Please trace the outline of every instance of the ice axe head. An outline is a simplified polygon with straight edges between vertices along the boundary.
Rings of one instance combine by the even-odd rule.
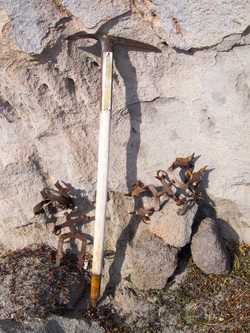
[[[129,39],[126,38],[109,35],[101,34],[102,33],[91,34],[87,34],[83,32],[78,32],[78,33],[68,36],[67,39],[70,40],[82,39],[91,38],[100,41],[102,49],[102,52],[113,52],[113,49],[115,45],[124,45],[132,47],[141,48],[149,50],[156,52],[161,52],[161,50],[149,44]]]

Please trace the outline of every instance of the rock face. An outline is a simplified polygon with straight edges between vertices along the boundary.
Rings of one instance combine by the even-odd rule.
[[[123,195],[114,193],[110,193],[110,200],[108,204],[109,219],[107,220],[106,229],[105,252],[111,254],[106,256],[103,273],[103,290],[109,291],[117,287],[122,279],[126,279],[131,280],[136,287],[143,290],[150,289],[159,289],[164,288],[169,277],[172,276],[177,266],[178,258],[179,248],[169,245],[161,238],[150,232],[147,225],[141,222],[141,217],[128,215],[127,207],[131,211],[134,203],[132,198],[129,199]],[[141,203],[137,201],[136,205]]]
[[[203,271],[208,274],[214,274],[218,275],[227,274],[230,272],[230,258],[226,248],[224,244],[215,221],[210,218],[205,218],[200,224],[198,228],[197,233],[193,236],[191,244],[191,251],[193,259],[196,265]]]
[[[17,323],[13,321],[6,320],[4,321],[0,321],[0,326],[1,332],[5,333],[9,332],[24,333],[30,331],[36,333],[43,333],[66,332],[80,332],[99,333],[103,333],[106,331],[102,328],[95,322],[88,323],[85,319],[78,319],[65,317],[53,314],[51,314],[46,320],[42,321],[34,321],[30,323],[25,323],[25,327],[23,323]]]
[[[62,12],[57,7],[53,1],[52,2],[44,0],[40,1],[33,1],[29,2],[25,1],[14,1],[2,0],[1,3],[11,21],[8,29],[5,25],[5,31],[8,38],[14,38],[16,44],[26,52],[30,52],[39,53],[43,50],[42,43],[43,38],[50,32],[50,29],[54,27],[64,16]]]
[[[186,210],[185,214],[179,216],[177,213],[180,208],[173,202],[169,201],[162,210],[154,213],[151,218],[151,221],[148,225],[149,230],[154,234],[160,237],[168,244],[175,247],[179,248],[183,247],[191,241],[192,229],[194,218],[198,208],[198,206],[194,204],[189,206]]]
[[[147,232],[141,233],[132,241],[128,250],[128,256],[129,260],[128,269],[131,273],[130,277],[135,286],[142,290],[153,289],[160,289],[164,288],[168,280],[168,278],[172,276],[177,267],[179,250],[166,244],[162,239]]]
[[[193,0],[185,1],[169,0],[167,4],[162,0],[155,0],[153,1],[135,1],[135,6],[140,9],[142,15],[146,17],[155,28],[159,35],[167,40],[170,46],[182,49],[198,48],[211,46],[222,42],[225,37],[244,32],[247,28],[249,23],[249,4],[240,0],[233,1],[228,0],[224,1],[219,1],[213,0],[208,2]]]
[[[129,258],[124,260],[136,238],[139,222],[127,214],[135,208],[130,199],[119,200],[139,178],[147,184],[151,183],[153,174],[158,170],[167,168],[176,158],[196,152],[196,169],[208,165],[203,180],[203,189],[216,214],[216,218],[224,238],[230,242],[231,238],[227,231],[226,224],[234,231],[237,240],[250,242],[250,226],[247,200],[249,193],[249,157],[246,153],[249,140],[249,55],[248,2],[241,0],[229,1],[132,1],[119,0],[113,1],[43,0],[23,1],[1,0],[0,13],[0,243],[1,249],[14,249],[32,244],[45,242],[56,247],[58,239],[51,232],[54,220],[48,215],[33,217],[33,206],[40,201],[40,191],[45,187],[53,188],[53,184],[58,180],[70,187],[77,203],[77,214],[81,215],[87,213],[94,222],[94,209],[99,125],[100,59],[100,46],[91,40],[68,41],[64,38],[81,30],[91,34],[98,30],[102,32],[147,42],[160,48],[162,53],[146,52],[120,46],[115,49],[115,58],[113,92],[113,109],[109,185],[109,219],[107,223],[106,249],[116,252],[114,262],[106,265],[109,279],[129,276]],[[81,228],[82,232],[88,234],[91,244],[94,224]],[[158,229],[157,234],[163,235],[163,231]]]
[[[62,5],[66,8],[76,17],[82,22],[87,29],[95,28],[101,22],[105,22],[113,18],[124,14],[129,11],[129,7],[121,0],[117,0],[113,1],[105,0],[100,1],[98,0],[94,0],[90,2],[86,1],[72,0],[74,1],[68,0],[61,0]]]

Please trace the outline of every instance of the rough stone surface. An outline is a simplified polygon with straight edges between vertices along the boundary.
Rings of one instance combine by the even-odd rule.
[[[6,333],[14,332],[17,333],[25,333],[29,331],[35,333],[52,333],[59,332],[57,333],[66,332],[79,332],[98,333],[102,333],[106,331],[95,322],[89,322],[84,319],[78,319],[65,317],[57,315],[51,314],[46,320],[42,321],[35,321],[28,323],[22,324],[24,323],[18,323],[8,320],[0,321],[0,326],[1,332]]]
[[[192,257],[196,265],[203,271],[208,274],[214,274],[218,275],[227,274],[230,272],[230,258],[221,236],[219,230],[215,221],[210,218],[205,218],[200,224],[197,231],[193,237],[192,236],[191,249]]]
[[[86,28],[89,29],[96,27],[101,22],[105,22],[118,16],[124,14],[129,11],[129,6],[126,6],[122,0],[116,0],[112,1],[106,0],[93,0],[90,2],[87,0],[80,1],[78,0],[59,0],[65,8],[66,8],[83,23]]]
[[[126,276],[126,252],[129,248],[130,238],[136,234],[138,221],[130,218],[126,213],[135,210],[129,198],[123,201],[123,209],[115,209],[116,202],[121,195],[130,191],[136,180],[140,179],[149,185],[157,169],[167,169],[176,158],[189,156],[192,152],[196,153],[196,169],[208,165],[203,178],[203,190],[217,214],[216,218],[224,238],[228,237],[226,225],[233,229],[237,240],[250,242],[249,203],[249,157],[246,153],[250,139],[249,122],[249,30],[245,29],[248,20],[245,1],[224,1],[220,9],[220,20],[209,2],[179,1],[173,6],[174,2],[135,2],[131,12],[124,12],[128,2],[113,1],[111,5],[120,3],[120,16],[105,17],[95,28],[110,34],[133,38],[158,46],[162,53],[140,52],[119,46],[115,50],[112,129],[109,184],[110,195],[110,218],[107,222],[107,238],[108,249],[118,250],[109,276]],[[0,10],[0,136],[0,244],[3,249],[23,247],[30,244],[47,241],[52,246],[57,246],[57,238],[51,232],[54,222],[50,216],[33,217],[32,208],[40,199],[40,192],[43,187],[51,187],[58,180],[70,185],[78,203],[77,214],[89,213],[92,223],[81,231],[90,235],[90,241],[93,234],[99,121],[100,49],[93,41],[81,40],[74,42],[68,41],[63,38],[80,30],[91,32],[72,12],[57,1],[1,1]],[[153,7],[163,16],[151,26],[146,16],[142,17],[139,8],[143,3]],[[181,25],[183,19],[186,44],[176,34],[176,26],[173,35],[173,18],[169,17],[170,5],[174,16]],[[161,28],[167,21],[172,22],[170,32]],[[117,226],[113,234],[111,222]],[[202,49],[185,51],[189,47]],[[94,11],[90,1],[89,12]],[[165,42],[175,47],[168,47]],[[192,8],[192,16],[188,14]]]
[[[39,53],[43,50],[42,43],[43,38],[49,33],[51,28],[55,27],[58,22],[66,15],[62,13],[53,1],[42,0],[40,1],[14,1],[2,0],[0,1],[10,19],[5,28],[7,38],[13,38],[18,46],[26,52],[32,52]]]
[[[136,0],[134,3],[137,8],[139,8],[143,16],[147,18],[159,36],[167,41],[170,46],[182,49],[199,48],[215,45],[221,42],[226,37],[243,33],[248,27],[250,20],[249,10],[250,6],[248,2],[239,0],[224,0],[219,1],[215,0],[209,1],[185,0],[171,0],[167,1],[159,0],[150,1],[148,0],[144,1]]]
[[[136,202],[131,198],[129,199],[122,194],[110,193],[109,198],[108,207],[109,217],[106,224],[105,257],[104,263],[102,291],[110,292],[112,293],[122,280],[126,279],[131,280],[136,287],[143,290],[150,289],[159,289],[164,288],[169,277],[172,276],[177,266],[179,249],[168,245],[160,238],[149,231],[148,226],[141,222],[140,217],[127,214],[133,210],[133,205],[140,205],[140,200]]]
[[[117,312],[122,319],[123,323],[129,325],[132,331],[143,331],[148,330],[160,332],[169,333],[175,332],[178,333],[182,333],[183,331],[178,325],[177,318],[171,314],[168,310],[166,306],[163,306],[159,309],[155,310],[155,303],[157,302],[157,298],[153,296],[148,298],[141,290],[136,289],[132,283],[125,280],[118,285],[117,292],[111,300],[107,298],[104,302],[104,306],[110,302],[113,304]],[[158,327],[152,325],[157,322],[158,323]],[[148,324],[150,321],[151,325]]]
[[[199,206],[193,204],[188,207],[183,215],[178,215],[177,213],[180,208],[173,202],[169,201],[160,211],[154,213],[151,218],[151,221],[148,225],[149,230],[154,234],[162,238],[164,242],[172,246],[179,247],[179,248],[183,247],[191,241],[192,227],[194,220],[195,215]]]
[[[160,289],[164,288],[168,280],[168,278],[172,276],[177,267],[179,250],[166,244],[161,238],[151,234],[147,231],[142,232],[138,232],[133,241],[132,241],[128,250],[128,271],[130,271],[130,276],[133,283],[136,287],[143,290],[152,289]]]

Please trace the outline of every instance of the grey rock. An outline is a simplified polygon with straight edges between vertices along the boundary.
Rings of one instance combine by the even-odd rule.
[[[96,27],[101,22],[105,22],[118,16],[124,14],[129,11],[129,7],[121,0],[116,0],[112,1],[106,0],[98,1],[100,0],[92,0],[91,2],[87,0],[80,1],[78,0],[61,0],[62,5],[66,8],[83,23],[86,28],[89,29]]]
[[[148,226],[149,230],[154,234],[160,237],[168,244],[172,246],[179,247],[183,247],[191,241],[192,227],[195,215],[199,207],[195,204],[190,204],[183,215],[179,215],[178,212],[181,207],[178,207],[175,202],[169,200],[160,211],[156,212],[151,216],[151,220]]]
[[[245,42],[244,41],[242,38],[243,37],[239,34],[235,35],[231,35],[224,38],[222,42],[221,42],[216,46],[216,50],[221,51],[227,51],[231,50],[234,46],[239,45],[240,45]]]
[[[158,0],[153,1],[135,1],[135,5],[151,23],[161,38],[165,39],[168,44],[172,47],[176,47],[181,49],[200,48],[215,45],[221,42],[224,37],[239,33],[243,33],[247,28],[250,22],[249,9],[250,7],[248,2],[238,0],[233,2],[228,0],[223,2],[214,0],[207,2],[194,0],[184,1],[168,0],[170,1]]]
[[[39,333],[65,333],[63,332],[74,333],[78,332],[85,333],[101,333],[106,331],[95,322],[90,323],[84,319],[79,319],[71,318],[60,316],[53,314],[52,313],[49,317],[42,321],[34,321],[27,323],[17,323],[13,321],[7,320],[0,320],[0,328],[1,332],[6,333],[24,333],[28,332]]]
[[[135,288],[135,286],[130,281],[124,280],[117,286],[117,291],[112,299],[105,300],[104,304],[108,304],[112,303],[116,311],[119,315],[121,319],[123,324],[125,323],[129,326],[130,330],[134,332],[145,331],[145,328],[152,331],[156,332],[173,333],[171,332],[179,333],[183,333],[183,330],[179,327],[177,318],[169,312],[167,307],[163,306],[159,309],[158,307],[156,311],[156,305],[158,302],[158,296],[147,297],[149,292],[144,292]],[[157,321],[157,327],[152,325]],[[147,323],[151,323],[150,328]]]
[[[219,275],[228,274],[230,271],[230,258],[221,236],[219,230],[215,221],[210,218],[206,218],[200,223],[197,231],[192,238],[191,245],[191,251],[193,259],[195,263],[201,270],[207,274],[214,274]]]
[[[45,0],[37,1],[15,1],[1,0],[1,3],[10,19],[9,25],[10,29],[9,33],[7,34],[8,38],[14,38],[16,44],[23,50],[29,53],[33,52],[36,53],[40,53],[43,49],[42,41],[49,32],[51,28],[55,26],[57,22],[65,16],[65,13],[61,12],[54,2]]]
[[[113,288],[124,279],[131,279],[132,283],[140,289],[159,289],[164,288],[169,277],[172,276],[177,266],[179,249],[173,246],[169,246],[159,237],[150,232],[147,225],[142,222],[135,216],[129,214],[133,209],[133,199],[125,196],[121,193],[111,192],[109,196],[108,208],[109,216],[106,223],[106,229],[105,252],[113,253],[113,256],[106,257],[103,273],[103,290],[109,288]]]
[[[160,289],[164,288],[168,280],[168,278],[172,276],[177,266],[179,249],[168,245],[160,238],[145,230],[137,233],[134,239],[130,244],[128,251],[128,261],[127,265],[130,267],[132,283],[138,288],[143,290],[154,289]]]

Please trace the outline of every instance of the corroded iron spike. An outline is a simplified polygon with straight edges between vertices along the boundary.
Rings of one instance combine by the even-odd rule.
[[[52,203],[52,200],[48,200],[50,199],[46,200],[46,199],[42,201],[36,205],[33,209],[33,213],[36,215],[46,212],[44,210],[44,208]]]
[[[189,186],[193,183],[197,182],[201,182],[201,178],[200,178],[201,176],[204,172],[206,168],[206,166],[202,168],[197,172],[192,174],[192,178],[185,184]]]
[[[136,215],[145,216],[147,214],[154,212],[154,207],[152,207],[148,209],[141,207],[136,211],[134,211],[129,214]]]
[[[160,208],[160,203],[161,205],[159,194],[158,196],[158,192],[155,187],[155,186],[151,184],[151,185],[146,186],[148,187],[148,190],[150,190],[154,197],[154,211],[158,211]]]
[[[195,153],[193,153],[193,154],[186,158],[176,158],[175,162],[172,164],[173,168],[174,169],[179,166],[187,166],[189,162],[191,162],[193,159]]]
[[[139,187],[135,189],[131,192],[132,197],[133,196],[138,196],[142,193],[146,191],[146,188],[144,187],[139,188]]]
[[[175,195],[171,188],[171,187],[174,182],[172,181],[168,183],[166,182],[164,178],[160,177],[156,177],[157,179],[161,181],[163,187],[162,191],[158,193],[158,197],[162,196],[165,193],[171,198],[176,201],[176,198],[178,201],[178,199]]]
[[[70,189],[66,187],[62,187],[59,182],[58,180],[54,185],[56,186],[59,191],[59,195],[63,197],[66,197],[64,196],[68,197],[70,192]]]
[[[188,182],[188,180],[194,175],[192,175],[195,165],[192,161],[185,167],[184,167],[186,170],[185,175],[185,179],[184,183]]]
[[[128,196],[130,197],[135,196],[139,196],[139,195],[147,190],[147,187],[145,186],[139,187],[139,186],[141,182],[138,179],[135,184],[132,186],[133,190],[134,191],[129,192],[129,193],[124,195],[124,196]]]
[[[45,189],[44,187],[42,191],[40,191],[40,192],[43,199],[46,199],[48,195],[47,194]]]
[[[157,174],[156,178],[160,180],[160,179],[165,178],[165,176],[166,172],[160,169],[161,170],[157,170]],[[160,174],[161,172],[161,176]]]

